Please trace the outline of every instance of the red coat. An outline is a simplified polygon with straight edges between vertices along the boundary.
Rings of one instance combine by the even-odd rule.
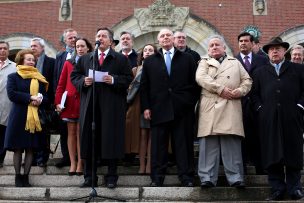
[[[73,63],[72,65],[71,61],[66,61],[64,64],[62,72],[60,76],[60,77],[56,91],[55,98],[55,105],[56,105],[60,104],[62,96],[65,91],[68,91],[67,96],[65,103],[65,107],[60,114],[61,119],[62,118],[79,118],[80,104],[80,95],[74,86],[71,82],[70,75],[74,68]]]

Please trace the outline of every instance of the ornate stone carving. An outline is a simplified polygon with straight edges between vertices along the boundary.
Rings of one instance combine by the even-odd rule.
[[[140,27],[142,31],[149,31],[154,30],[160,27],[169,27],[174,30],[178,30],[182,29],[187,18],[189,14],[189,8],[187,7],[176,7],[173,5],[167,0],[156,0],[154,3],[147,8],[134,9],[134,15],[137,20]]]
[[[267,4],[266,0],[254,0],[253,3],[253,14],[256,15],[267,15]]]

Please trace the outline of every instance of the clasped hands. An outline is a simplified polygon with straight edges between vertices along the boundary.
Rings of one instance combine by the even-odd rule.
[[[30,98],[32,107],[33,106],[39,106],[41,104],[43,97],[41,93],[37,93],[39,94],[36,96],[31,96]]]
[[[234,90],[227,87],[225,87],[221,93],[220,96],[221,97],[225,99],[229,99],[229,100],[233,99],[237,99],[241,97],[242,96],[240,91],[238,89],[234,89]]]

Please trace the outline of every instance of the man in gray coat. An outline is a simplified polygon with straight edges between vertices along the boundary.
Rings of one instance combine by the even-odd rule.
[[[11,73],[16,72],[16,64],[8,59],[9,53],[9,46],[8,42],[0,41],[0,113],[0,163],[0,167],[3,167],[3,163],[6,153],[6,152],[3,147],[4,147],[4,142],[6,126],[8,121],[8,117],[10,112],[11,106],[11,102],[8,98],[6,88],[7,80],[7,76]]]

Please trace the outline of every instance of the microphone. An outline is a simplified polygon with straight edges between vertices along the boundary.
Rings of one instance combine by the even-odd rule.
[[[101,43],[99,42],[101,41],[96,41],[95,44],[95,49],[96,51],[99,47]]]

